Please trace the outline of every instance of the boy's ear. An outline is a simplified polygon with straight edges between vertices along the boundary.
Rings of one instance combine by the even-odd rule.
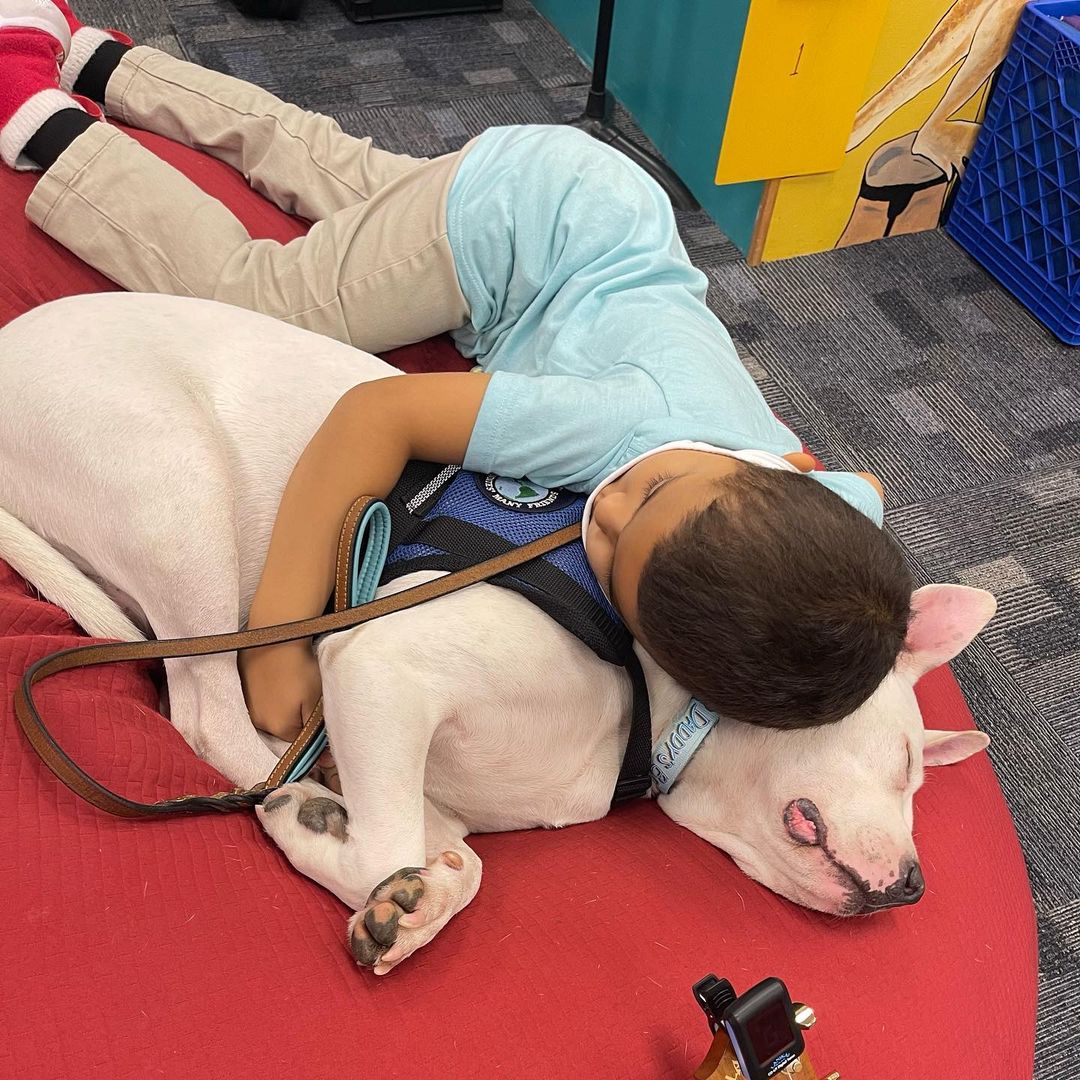
[[[957,585],[933,584],[917,589],[912,597],[912,616],[904,648],[897,662],[897,670],[905,674],[914,682],[927,672],[949,661],[967,646],[996,612],[996,599],[988,591]]]

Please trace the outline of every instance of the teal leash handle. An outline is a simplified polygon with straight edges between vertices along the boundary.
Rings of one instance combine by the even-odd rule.
[[[349,595],[349,607],[355,607],[374,600],[389,552],[391,528],[390,512],[384,502],[372,500],[359,521],[353,538],[350,562],[351,572]],[[301,780],[313,769],[328,744],[324,724],[312,742],[286,775],[284,782],[289,783]]]

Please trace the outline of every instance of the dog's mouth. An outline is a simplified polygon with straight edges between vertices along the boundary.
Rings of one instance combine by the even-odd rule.
[[[818,850],[825,862],[827,876],[842,889],[842,897],[827,909],[844,916],[870,913],[917,902],[923,894],[925,885],[918,862],[913,856],[898,860],[895,877],[891,869],[881,875],[876,889],[850,865],[841,859],[835,847],[829,844],[829,830],[823,815],[813,801],[801,797],[786,804],[783,816],[785,831],[797,847]],[[885,878],[891,879],[891,885],[883,886]]]
[[[924,887],[920,867],[913,856],[902,861],[900,875],[888,887],[876,889],[838,856],[825,840],[827,834],[823,828],[818,831],[813,843],[800,843],[771,836],[756,844],[733,833],[717,834],[693,822],[679,822],[727,854],[742,872],[762,886],[796,904],[829,915],[844,917],[872,913],[914,903],[921,897]],[[807,859],[813,859],[812,869]]]
[[[829,912],[841,916],[867,915],[897,907],[908,906],[920,901],[925,889],[925,882],[918,862],[915,858],[904,860],[901,864],[896,878],[888,887],[874,888],[852,868],[838,860],[833,852],[824,852],[829,864],[830,876],[844,891],[842,898],[830,906]]]
[[[770,866],[755,866],[741,859],[734,860],[743,872],[772,891],[797,904],[830,915],[844,917],[872,914],[892,908],[911,905],[921,899],[925,886],[918,862],[913,858],[904,861],[898,878],[887,887],[877,889],[829,850],[819,849],[824,864],[810,877],[794,874],[787,861],[769,860]]]
[[[849,868],[844,868],[851,876],[857,887],[849,897],[850,910],[844,914],[870,914],[892,908],[912,905],[921,899],[925,891],[925,882],[920,865],[915,857],[901,861],[896,878],[888,887],[871,889],[866,881],[858,878]]]

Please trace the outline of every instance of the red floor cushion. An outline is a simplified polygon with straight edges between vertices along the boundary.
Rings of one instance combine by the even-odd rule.
[[[603,821],[562,830],[474,837],[485,868],[480,895],[437,940],[384,980],[356,968],[345,946],[344,906],[291,868],[249,815],[135,823],[110,817],[77,800],[41,766],[14,723],[10,701],[19,676],[33,659],[79,640],[80,631],[61,610],[36,598],[14,572],[0,562],[0,665],[4,705],[0,763],[0,893],[9,988],[0,1005],[0,1075],[22,1077],[201,1078],[262,1076],[689,1078],[710,1042],[689,986],[711,970],[744,988],[773,973],[820,1013],[808,1043],[819,1072],[838,1069],[846,1080],[877,1080],[889,1076],[1018,1080],[1031,1075],[1037,964],[1033,908],[1023,861],[1007,808],[986,755],[935,773],[916,801],[916,834],[929,888],[916,907],[850,920],[821,916],[783,901],[744,877],[724,854],[667,820],[651,802],[620,809]],[[193,754],[157,711],[156,668],[129,665],[57,677],[39,695],[63,745],[101,781],[142,799],[224,787],[223,779]],[[0,170],[0,324],[48,299],[112,286],[26,224],[21,209],[33,178]],[[211,160],[147,135],[140,138],[234,208],[253,234],[285,240],[304,229],[248,190],[238,176]],[[928,727],[966,728],[973,722],[949,671],[925,678],[918,690]],[[401,350],[390,359],[410,371],[466,366],[444,340]],[[988,996],[1008,1006],[1008,1022],[988,1008]]]

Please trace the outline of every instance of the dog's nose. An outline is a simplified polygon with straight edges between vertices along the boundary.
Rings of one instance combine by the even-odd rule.
[[[923,896],[925,889],[925,881],[918,861],[912,861],[902,879],[902,892],[906,903],[915,903]]]
[[[861,905],[855,906],[855,911],[871,912],[898,906],[906,906],[918,902],[924,894],[925,882],[919,863],[912,859],[901,864],[897,880],[884,890],[870,891],[863,894]]]

